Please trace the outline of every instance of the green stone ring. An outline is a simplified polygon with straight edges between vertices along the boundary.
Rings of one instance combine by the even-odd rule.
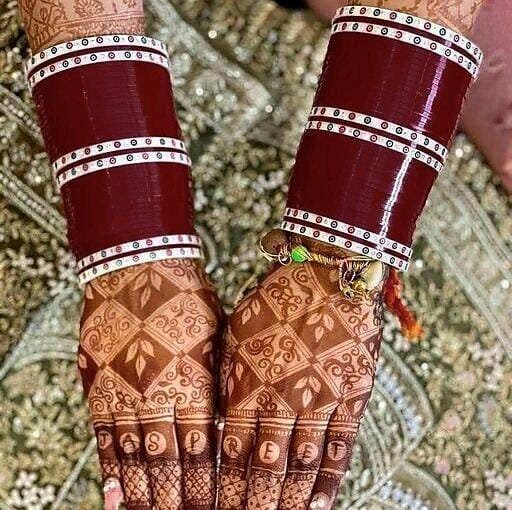
[[[311,259],[311,256],[308,250],[304,246],[300,245],[294,247],[291,251],[290,256],[293,261],[298,263],[302,263]]]

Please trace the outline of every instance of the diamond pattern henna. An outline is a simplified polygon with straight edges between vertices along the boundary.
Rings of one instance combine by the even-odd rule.
[[[141,509],[213,509],[215,497],[213,421],[214,405],[213,371],[214,355],[222,314],[216,295],[200,263],[194,260],[168,260],[136,266],[95,279],[86,286],[78,361],[96,432],[103,478],[121,478],[127,507]]]
[[[224,509],[274,510],[285,509],[331,508],[339,485],[349,465],[353,442],[372,390],[381,339],[381,285],[367,297],[346,298],[339,291],[337,270],[313,263],[277,267],[240,303],[231,316],[227,331],[221,373],[221,383],[226,421],[221,446],[221,458],[219,508]]]

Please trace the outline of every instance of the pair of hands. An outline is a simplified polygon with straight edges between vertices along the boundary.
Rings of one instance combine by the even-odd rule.
[[[133,267],[98,278],[87,285],[78,361],[93,420],[104,481],[115,479],[120,481],[119,497],[107,499],[107,508],[116,508],[122,495],[128,509],[214,509],[288,509],[331,509],[340,482],[347,471],[355,437],[372,389],[381,338],[381,286],[366,297],[346,298],[339,291],[337,270],[314,263],[277,266],[238,304],[227,324],[222,349],[221,344],[224,322],[220,304],[200,262],[189,260],[170,260]],[[216,433],[214,427],[217,394],[220,398],[220,472],[216,491]],[[222,352],[217,371],[216,351]]]

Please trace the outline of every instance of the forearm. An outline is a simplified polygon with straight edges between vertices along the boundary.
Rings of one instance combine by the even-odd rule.
[[[34,55],[27,65],[28,81],[31,88],[48,154],[61,192],[68,223],[69,246],[76,257],[80,281],[86,282],[103,274],[146,262],[175,258],[200,257],[199,242],[194,230],[189,163],[174,107],[167,52],[164,43],[129,33],[143,32],[144,18],[141,0],[115,0],[112,4],[96,0],[95,8],[87,14],[69,0],[47,22],[40,23],[42,11],[49,18],[40,0],[21,0],[20,7]]]
[[[457,0],[453,2],[425,0],[359,0],[351,1],[329,0],[307,0],[311,8],[326,18],[330,18],[334,13],[336,8],[347,5],[361,5],[378,7],[406,12],[441,24],[463,33],[468,34],[474,24],[478,10],[485,0]]]
[[[431,2],[410,2],[411,8],[394,1],[332,2],[332,7],[340,7],[333,18],[332,33],[314,104],[297,156],[291,180],[283,229],[378,259],[402,270],[407,268],[415,226],[437,175],[444,165],[467,90],[477,74],[482,55],[478,48],[458,32],[445,28],[443,8],[435,12],[439,25],[429,18],[408,16],[407,10],[417,15],[434,14]],[[471,25],[480,0],[460,1],[457,20],[467,28]],[[395,12],[384,7],[401,7]]]
[[[42,0],[19,0],[19,8],[30,46],[33,52],[38,52],[50,46],[66,41],[83,37],[116,33],[131,34],[144,34],[144,17],[142,0],[115,0],[111,1],[103,0],[64,0],[55,4],[50,4]]]
[[[24,0],[20,7],[32,49],[26,70],[48,156],[61,194],[67,221],[69,245],[77,261],[78,280],[85,285],[78,363],[98,442],[98,451],[105,489],[106,510],[116,510],[124,495],[127,509],[169,508],[169,501],[185,508],[212,509],[214,504],[213,380],[212,354],[222,313],[201,261],[202,253],[194,227],[190,164],[175,110],[166,44],[143,35],[144,21],[141,0],[119,0],[120,5],[94,0],[77,0],[97,3],[92,13],[81,13],[78,3],[66,5],[46,24],[38,22],[43,6]],[[196,425],[191,431],[188,421],[182,425],[180,412]],[[190,480],[203,480],[200,488]]]

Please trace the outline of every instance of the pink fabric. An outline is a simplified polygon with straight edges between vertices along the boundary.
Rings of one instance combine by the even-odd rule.
[[[484,59],[479,78],[471,89],[465,109],[463,120],[463,128],[483,153],[508,190],[512,193],[512,36],[512,2],[508,0],[493,0],[485,2],[478,16],[471,37],[480,46],[484,53]]]

